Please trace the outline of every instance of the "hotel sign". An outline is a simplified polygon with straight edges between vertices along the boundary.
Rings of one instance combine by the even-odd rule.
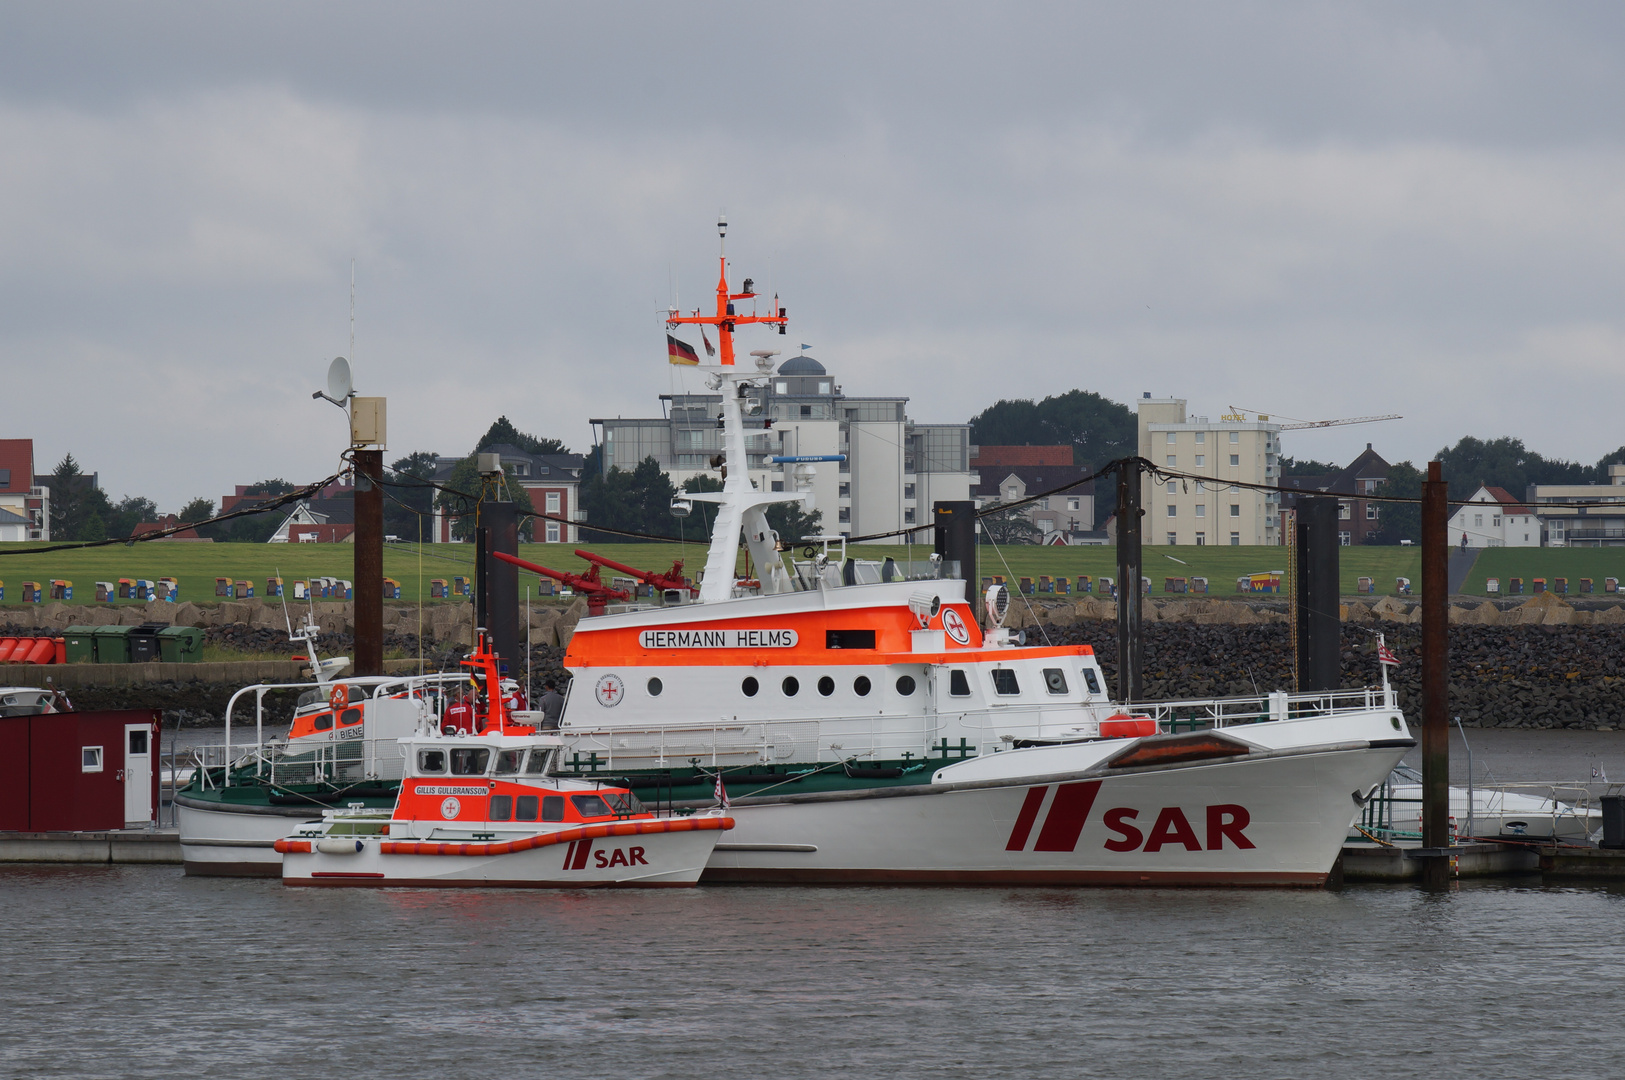
[[[749,629],[673,630],[646,630],[640,633],[639,642],[644,649],[790,648],[798,644],[798,633],[792,629],[755,628]]]

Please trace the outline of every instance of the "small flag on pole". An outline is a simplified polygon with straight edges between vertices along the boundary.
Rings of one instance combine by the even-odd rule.
[[[714,788],[714,795],[719,805],[723,809],[728,809],[730,804],[723,780],[721,772],[716,773]]]
[[[692,347],[668,334],[668,344],[669,362],[673,364],[688,365],[699,365],[698,354]]]
[[[1396,654],[1388,647],[1383,639],[1379,636],[1377,647],[1377,653],[1380,664],[1398,667],[1399,663]]]
[[[708,356],[715,356],[715,351],[706,334],[703,326],[701,326],[702,342]]]

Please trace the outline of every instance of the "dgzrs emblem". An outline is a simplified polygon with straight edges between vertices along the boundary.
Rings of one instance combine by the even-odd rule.
[[[607,707],[613,707],[619,704],[624,696],[625,687],[624,682],[618,675],[606,674],[597,680],[595,687],[595,696],[600,705]]]

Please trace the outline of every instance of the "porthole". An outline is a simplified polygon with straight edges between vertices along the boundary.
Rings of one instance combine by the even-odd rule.
[[[760,688],[756,677],[747,677],[742,681],[741,688],[746,697],[754,697]]]
[[[914,678],[908,675],[903,675],[898,678],[896,682],[896,688],[898,693],[903,696],[908,696],[912,695],[916,688],[916,683]]]
[[[795,696],[799,690],[799,682],[795,676],[786,676],[782,682],[782,687],[783,693],[787,696]]]
[[[658,697],[661,693],[663,689],[663,684],[661,679],[657,677],[651,677],[647,683],[647,690],[650,696],[654,697]]]
[[[855,693],[859,696],[867,696],[871,689],[871,681],[867,676],[859,675],[854,681],[853,688]]]
[[[833,694],[835,687],[834,681],[830,676],[825,676],[820,678],[817,684],[818,692],[823,696],[827,697]]]

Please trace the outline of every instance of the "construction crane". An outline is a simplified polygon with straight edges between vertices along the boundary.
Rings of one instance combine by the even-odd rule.
[[[1297,422],[1280,425],[1280,430],[1291,430],[1332,427],[1400,419],[1404,418],[1399,414],[1385,414],[1307,422]],[[1245,411],[1230,405],[1232,414],[1240,414]],[[1260,420],[1265,418],[1270,414],[1260,414]]]

